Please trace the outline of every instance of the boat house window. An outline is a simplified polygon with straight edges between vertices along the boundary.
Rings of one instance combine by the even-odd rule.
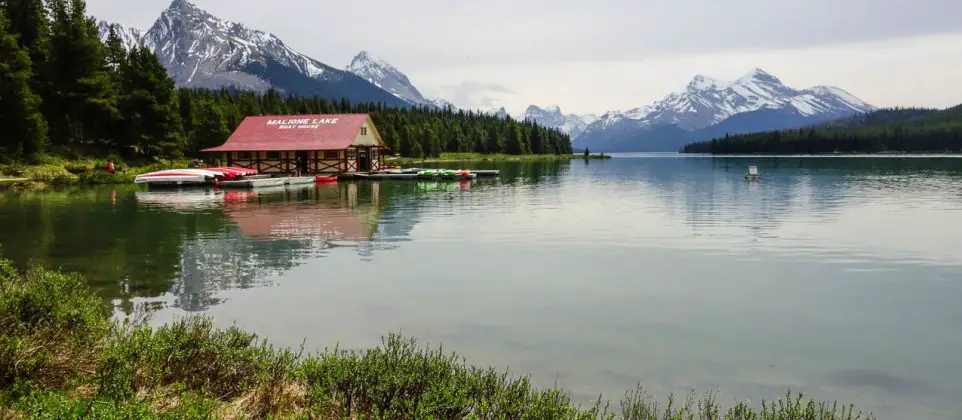
[[[361,135],[367,135],[367,127],[361,127],[360,132]]]
[[[275,160],[280,159],[280,152],[276,151],[268,151],[267,154],[267,159]]]
[[[338,151],[334,150],[327,150],[329,151],[324,151],[324,159],[327,160],[337,160],[338,158]]]
[[[353,149],[347,149],[347,159],[355,159],[356,157],[356,150],[352,148]]]
[[[243,160],[247,160],[251,159],[251,152],[247,151],[249,152],[237,152],[237,159]]]

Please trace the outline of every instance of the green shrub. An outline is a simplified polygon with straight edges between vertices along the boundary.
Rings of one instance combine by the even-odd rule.
[[[0,388],[9,386],[16,381],[29,380],[47,386],[59,386],[91,368],[96,355],[96,350],[108,331],[107,313],[104,302],[89,289],[83,279],[78,275],[51,271],[38,267],[31,268],[24,274],[18,273],[9,261],[2,261],[0,271]]]

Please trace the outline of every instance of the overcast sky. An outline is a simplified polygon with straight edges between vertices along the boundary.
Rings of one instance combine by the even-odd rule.
[[[512,113],[521,113],[528,104],[557,104],[566,112],[597,113],[646,105],[684,87],[695,74],[730,80],[759,66],[791,86],[801,88],[822,84],[838,86],[877,106],[911,105],[944,107],[962,103],[962,0],[496,0],[474,1],[428,0],[368,0],[361,2],[290,0],[192,0],[195,4],[216,16],[276,34],[291,47],[331,66],[343,68],[363,48],[400,68],[426,96],[443,98],[463,107],[505,107]],[[145,29],[151,25],[170,0],[137,0],[135,9],[129,0],[87,0],[89,12],[98,18]]]

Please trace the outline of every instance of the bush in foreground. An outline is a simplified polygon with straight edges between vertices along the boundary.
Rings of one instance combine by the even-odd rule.
[[[699,397],[690,392],[680,404],[672,398],[662,407],[639,387],[626,393],[617,411],[599,397],[596,406],[587,408],[574,405],[566,392],[559,389],[540,390],[531,386],[528,377],[509,377],[507,373],[468,365],[459,355],[417,345],[414,340],[391,334],[378,347],[362,351],[327,350],[308,357],[288,349],[274,348],[253,334],[234,328],[216,329],[206,317],[189,317],[155,329],[140,322],[111,322],[104,303],[89,290],[81,277],[34,267],[21,274],[9,262],[0,260],[0,417],[27,418],[297,418],[490,418],[575,419],[618,418],[637,420],[668,419],[858,419],[863,417],[851,408],[816,402],[790,393],[783,399],[754,408],[741,403],[723,412],[711,393]]]

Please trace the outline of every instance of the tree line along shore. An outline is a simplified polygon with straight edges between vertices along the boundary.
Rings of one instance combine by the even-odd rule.
[[[948,109],[904,108],[891,108],[808,127],[734,135],[686,145],[680,152],[687,153],[736,154],[819,154],[852,153],[880,154],[887,153],[962,153],[962,104]]]
[[[23,269],[0,258],[0,418],[317,418],[638,419],[729,419],[733,420],[846,419],[872,418],[849,406],[816,401],[791,392],[753,406],[744,402],[722,408],[715,393],[689,393],[658,402],[640,386],[630,390],[614,405],[601,394],[590,407],[575,404],[565,390],[558,388],[541,389],[532,385],[530,376],[515,376],[494,368],[469,365],[458,355],[391,333],[379,346],[365,350],[327,349],[318,353],[275,347],[255,335],[236,328],[216,329],[208,317],[190,316],[159,327],[151,326],[146,317],[111,318],[109,305],[79,275],[33,266]]]

